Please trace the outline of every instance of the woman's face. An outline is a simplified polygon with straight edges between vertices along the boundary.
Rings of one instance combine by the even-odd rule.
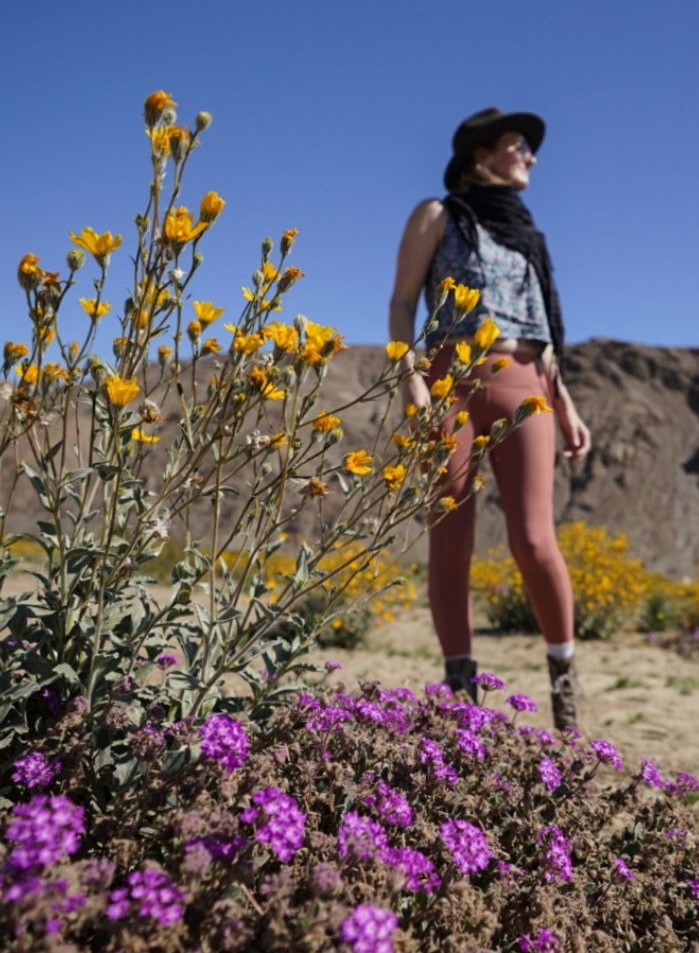
[[[474,155],[476,162],[484,166],[493,174],[518,190],[526,189],[529,183],[530,169],[537,161],[524,137],[516,132],[507,132],[500,137],[494,147],[489,149],[484,147],[475,150]]]

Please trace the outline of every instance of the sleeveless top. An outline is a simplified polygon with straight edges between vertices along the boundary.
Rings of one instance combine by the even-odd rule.
[[[452,217],[448,215],[443,236],[432,260],[425,285],[425,299],[428,310],[428,323],[438,296],[437,286],[444,278],[451,277],[457,282],[480,290],[481,296],[477,307],[457,323],[453,324],[451,296],[432,319],[438,326],[427,329],[425,342],[428,349],[440,344],[446,337],[470,337],[488,314],[499,327],[502,338],[528,339],[548,344],[551,339],[541,287],[534,268],[522,254],[498,244],[485,229],[477,225],[480,254],[468,244]]]

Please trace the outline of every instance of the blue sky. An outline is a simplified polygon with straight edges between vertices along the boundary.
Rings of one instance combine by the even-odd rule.
[[[69,229],[110,230],[124,235],[123,249],[115,253],[106,296],[118,312],[129,282],[128,256],[134,246],[133,215],[145,205],[149,164],[141,110],[144,96],[161,87],[175,96],[183,124],[204,108],[215,118],[193,160],[182,200],[195,209],[203,192],[214,188],[228,200],[227,209],[202,247],[206,259],[192,287],[192,298],[212,300],[234,321],[242,304],[240,289],[256,266],[260,239],[295,225],[301,231],[291,260],[307,275],[288,295],[283,318],[298,312],[340,329],[350,343],[382,343],[386,338],[386,314],[400,234],[410,211],[421,198],[440,195],[453,130],[466,115],[488,105],[540,112],[549,128],[526,200],[550,242],[570,342],[600,337],[674,346],[698,346],[696,287],[699,246],[699,124],[697,120],[699,5],[685,0],[506,0],[474,3],[470,0],[238,2],[234,0],[122,0],[118,2],[33,0],[31,11],[17,3],[4,6],[0,69],[4,95],[3,228],[0,232],[0,299],[3,339],[24,340],[25,314],[15,275],[18,259],[31,249],[48,269],[63,268]],[[91,269],[86,268],[60,322],[65,337],[77,336],[86,319],[76,300],[91,293]],[[101,335],[106,344],[116,331],[109,317]]]

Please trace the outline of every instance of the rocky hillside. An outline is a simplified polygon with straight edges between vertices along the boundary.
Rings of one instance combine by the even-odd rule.
[[[565,378],[583,416],[593,432],[593,449],[584,463],[573,465],[560,458],[557,465],[556,492],[556,516],[559,521],[582,520],[628,534],[632,554],[641,557],[649,567],[679,577],[699,574],[699,349],[663,349],[597,339],[569,348]],[[322,408],[329,410],[345,404],[374,382],[385,359],[384,349],[378,346],[354,346],[334,357],[324,384]],[[477,544],[480,553],[504,541],[503,518],[492,479],[479,500]],[[378,421],[376,405],[361,402],[341,413],[346,436],[342,448],[353,449],[371,444]],[[174,401],[163,406],[166,423],[162,443],[153,449],[153,467],[149,469],[149,480],[154,484],[180,414]],[[25,484],[15,499],[13,529],[29,529],[38,517],[31,488]],[[302,512],[291,529],[298,535],[312,535],[312,513]],[[198,515],[198,531],[205,531],[206,509]],[[425,540],[415,549],[416,558],[425,558]],[[237,488],[245,496],[245,483],[242,477]]]

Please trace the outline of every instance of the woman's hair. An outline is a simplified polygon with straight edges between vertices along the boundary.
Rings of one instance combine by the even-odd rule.
[[[508,185],[509,182],[496,175],[481,163],[476,160],[473,153],[467,161],[455,187],[451,190],[453,194],[466,194],[472,187],[483,186]],[[500,132],[497,136],[478,144],[477,148],[483,148],[489,151],[493,150],[504,133]]]

